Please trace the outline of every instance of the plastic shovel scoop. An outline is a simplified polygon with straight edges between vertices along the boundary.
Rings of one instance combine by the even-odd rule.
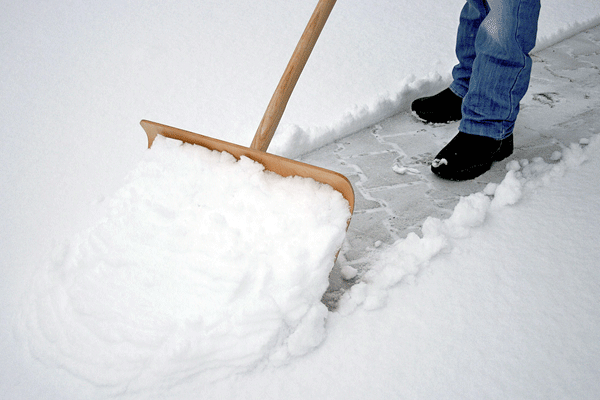
[[[336,172],[308,164],[267,153],[267,149],[283,114],[285,107],[323,27],[335,3],[335,0],[320,0],[317,5],[303,33],[272,97],[250,147],[246,147],[142,119],[141,124],[148,137],[149,149],[157,135],[182,141],[187,143],[199,145],[212,150],[229,153],[238,159],[243,156],[247,157],[263,165],[266,169],[284,177],[297,176],[313,179],[318,182],[329,185],[342,194],[349,204],[351,216],[354,209],[354,192],[350,182],[346,177]]]

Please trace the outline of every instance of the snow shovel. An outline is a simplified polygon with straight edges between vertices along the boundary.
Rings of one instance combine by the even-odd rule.
[[[250,147],[246,147],[142,119],[141,124],[148,137],[149,149],[157,135],[162,136],[205,147],[211,150],[223,151],[231,154],[238,159],[243,155],[262,164],[266,169],[284,177],[291,176],[299,176],[312,179],[331,186],[342,194],[349,204],[351,216],[354,209],[354,192],[351,184],[345,176],[336,172],[275,155],[266,152],[294,88],[324,25],[334,5],[337,0],[319,0],[317,5],[302,35],[271,99]]]

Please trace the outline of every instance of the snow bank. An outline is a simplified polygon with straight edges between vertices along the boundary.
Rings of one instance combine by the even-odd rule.
[[[526,193],[530,193],[540,187],[545,186],[557,178],[564,175],[567,170],[575,168],[587,160],[587,154],[584,149],[588,146],[595,149],[600,145],[600,136],[596,135],[592,140],[584,139],[579,143],[574,143],[560,154],[558,163],[548,163],[539,157],[532,160],[511,161],[506,165],[507,173],[500,185],[491,183],[482,191],[460,199],[450,218],[443,220],[431,217],[426,219],[422,228],[422,238],[411,232],[405,239],[401,239],[378,255],[378,259],[373,261],[373,268],[364,275],[362,282],[354,286],[341,301],[340,313],[345,314],[352,313],[360,304],[366,309],[377,309],[385,305],[389,289],[404,281],[413,281],[438,253],[451,251],[453,241],[469,237],[472,229],[481,226],[491,214],[508,206],[516,204]]]
[[[159,136],[127,183],[111,200],[109,215],[95,226],[75,237],[36,275],[24,301],[19,334],[36,358],[66,370],[97,385],[128,391],[168,386],[182,378],[204,373],[203,379],[213,380],[251,368],[262,362],[285,363],[290,357],[301,355],[320,344],[325,336],[326,308],[320,301],[328,285],[328,277],[337,250],[343,241],[349,210],[347,201],[329,186],[304,178],[284,178],[263,170],[263,166],[244,157],[238,162],[230,155],[164,138]]]
[[[546,12],[546,5],[542,4],[542,15],[540,19],[540,25],[541,34],[539,34],[534,48],[531,53],[536,53],[588,29],[592,28],[600,24],[600,8],[595,11],[596,15],[582,13],[582,15],[588,15],[588,19],[582,18],[579,20],[568,22],[556,30],[550,21],[547,21],[550,17],[546,15],[550,12]],[[557,18],[563,14],[564,10],[558,10],[553,14],[551,14],[553,18]],[[552,26],[554,29],[548,29]],[[566,3],[561,6],[565,7]]]
[[[450,72],[443,76],[437,73],[432,73],[418,79],[413,75],[408,76],[399,83],[400,88],[397,92],[381,94],[375,97],[371,103],[360,106],[355,106],[345,112],[341,118],[328,126],[307,127],[303,128],[295,124],[285,124],[279,128],[271,146],[270,151],[276,154],[283,154],[289,158],[295,158],[365,128],[403,111],[408,111],[412,102],[423,95],[436,93],[449,85],[451,81]]]

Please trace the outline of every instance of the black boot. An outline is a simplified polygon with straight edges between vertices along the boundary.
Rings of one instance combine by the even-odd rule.
[[[418,99],[413,102],[411,108],[414,113],[421,119],[427,122],[434,123],[446,123],[459,120],[462,118],[461,110],[462,102],[462,98],[455,94],[449,88],[433,96]]]
[[[500,140],[496,140],[492,138],[459,132],[438,154],[432,163],[431,169],[433,173],[442,178],[455,181],[460,181],[474,179],[489,170],[494,161],[500,161],[511,155],[513,151],[513,138],[512,134],[504,139]]]

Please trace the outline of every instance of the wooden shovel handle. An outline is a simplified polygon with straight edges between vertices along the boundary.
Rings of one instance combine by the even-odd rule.
[[[334,5],[337,0],[319,0],[317,5],[301,37],[273,95],[267,108],[250,147],[257,150],[266,151],[271,141],[285,109],[294,88],[318,38]]]

